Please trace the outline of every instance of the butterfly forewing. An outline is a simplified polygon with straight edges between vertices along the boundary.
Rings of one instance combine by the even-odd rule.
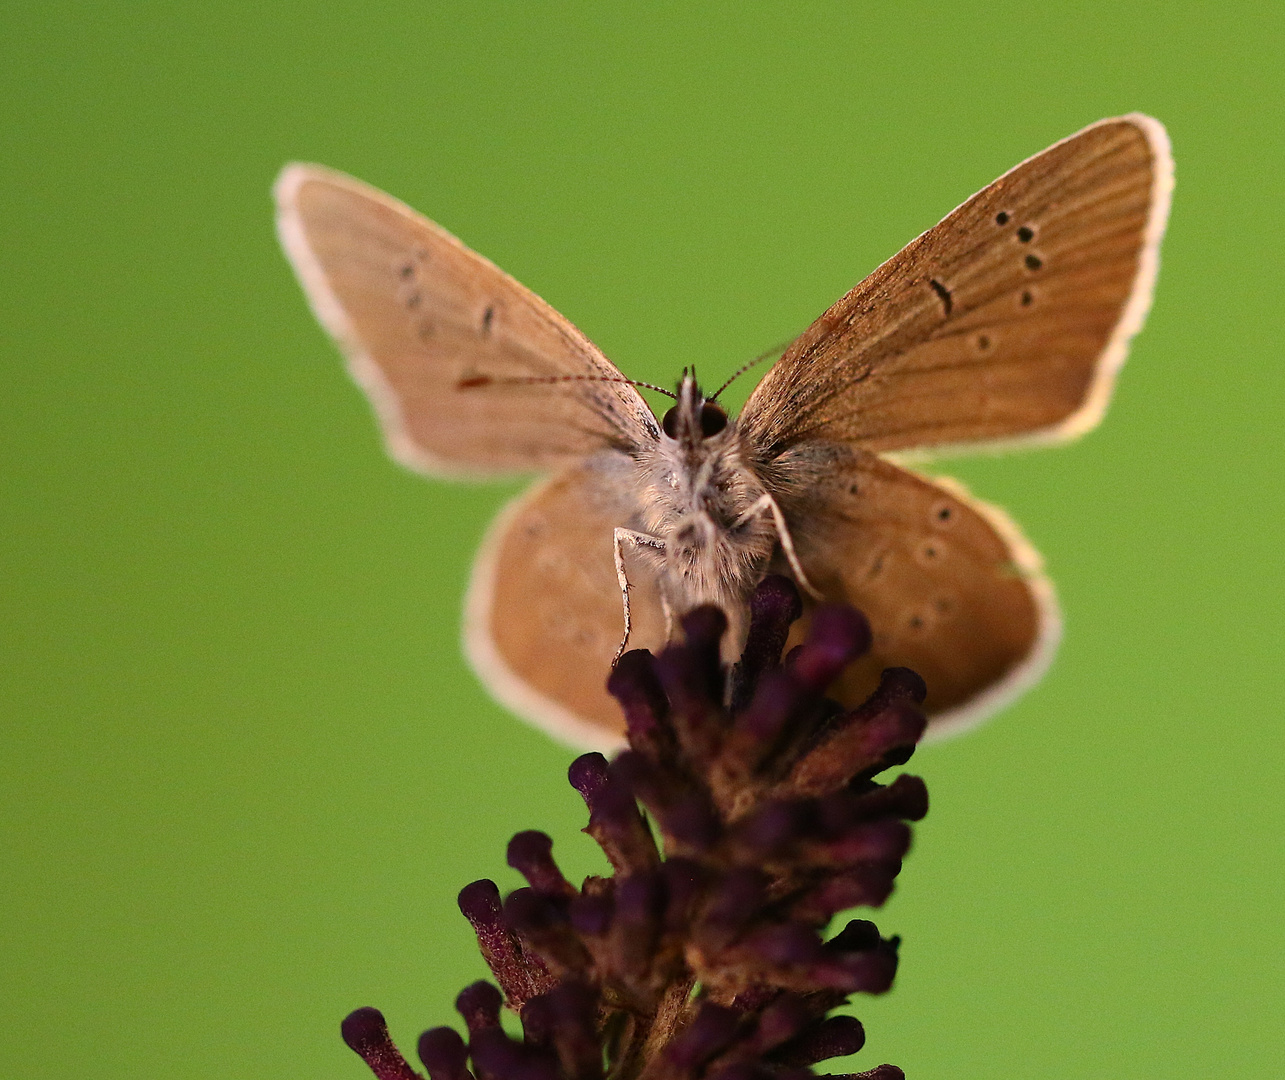
[[[534,294],[433,223],[383,193],[343,175],[314,166],[294,165],[284,170],[277,183],[278,223],[282,241],[317,315],[345,351],[355,378],[373,399],[393,455],[405,464],[437,473],[530,470],[579,459],[607,445],[627,449],[656,438],[655,420],[635,389],[572,324]]]
[[[742,431],[768,458],[805,439],[840,441],[876,451],[899,451],[1070,436],[1098,421],[1131,336],[1140,328],[1150,297],[1168,204],[1172,167],[1163,126],[1145,116],[1100,122],[1028,160],[974,196],[883,265],[822,315],[793,345],[756,388],[741,418]]]
[[[606,693],[605,683],[623,631],[620,590],[614,564],[613,529],[629,521],[637,510],[631,499],[631,465],[624,455],[605,452],[540,484],[514,501],[493,525],[475,565],[466,606],[465,644],[475,671],[498,699],[560,738],[578,745],[607,748],[621,742],[624,726],[620,705]],[[666,628],[653,578],[631,565],[630,609],[633,623],[630,645],[658,650],[665,644]]]
[[[925,704],[935,732],[963,726],[1018,692],[1041,675],[1057,642],[1059,621],[1051,586],[1040,571],[1039,557],[1002,512],[969,498],[959,485],[923,478],[866,452],[836,449],[813,462],[803,498],[782,496],[786,517],[800,522],[794,538],[803,568],[827,600],[849,603],[867,614],[875,638],[871,654],[849,670],[835,692],[845,704],[856,705],[874,688],[883,667],[909,666],[924,678],[930,692]]]

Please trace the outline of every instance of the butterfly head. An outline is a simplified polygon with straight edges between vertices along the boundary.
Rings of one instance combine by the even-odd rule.
[[[661,427],[666,437],[688,446],[695,446],[724,432],[728,426],[728,414],[717,402],[706,398],[697,383],[694,373],[685,370],[677,388],[676,403],[664,414]]]

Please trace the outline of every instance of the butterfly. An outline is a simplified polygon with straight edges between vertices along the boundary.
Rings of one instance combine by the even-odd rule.
[[[466,602],[464,646],[479,677],[502,703],[566,741],[603,749],[620,744],[624,723],[604,679],[625,646],[661,647],[684,612],[714,602],[730,615],[729,650],[745,632],[747,597],[769,571],[792,575],[806,599],[798,636],[819,601],[844,601],[867,613],[873,632],[873,650],[844,676],[833,696],[853,705],[864,698],[885,666],[910,666],[926,679],[931,735],[967,727],[1007,702],[1043,675],[1061,635],[1058,605],[1038,555],[1007,516],[950,481],[910,472],[905,462],[941,452],[1065,441],[1095,426],[1105,411],[1117,373],[1149,307],[1172,188],[1172,159],[1164,126],[1144,115],[1100,121],[1031,157],[980,191],[878,268],[822,314],[772,365],[735,418],[685,370],[672,406],[658,421],[637,388],[563,315],[443,229],[379,190],[317,165],[289,164],[275,183],[279,237],[316,315],[346,355],[351,373],[372,401],[393,458],[431,475],[479,476],[532,471],[548,474],[500,513],[476,560]]]

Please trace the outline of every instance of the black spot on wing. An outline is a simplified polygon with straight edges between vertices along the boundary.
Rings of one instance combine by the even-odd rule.
[[[936,279],[930,279],[929,283],[943,305],[945,315],[949,316],[953,307],[953,298],[949,289]]]

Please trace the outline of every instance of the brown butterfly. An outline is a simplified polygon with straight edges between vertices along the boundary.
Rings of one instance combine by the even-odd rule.
[[[1137,114],[1097,123],[1027,160],[975,195],[864,279],[791,344],[733,419],[685,371],[672,407],[659,424],[636,388],[570,322],[498,268],[398,201],[346,176],[312,165],[288,165],[276,183],[279,235],[316,315],[338,342],[375,407],[393,458],[428,474],[477,476],[536,470],[552,474],[512,503],[496,521],[475,565],[464,616],[466,649],[482,681],[512,709],[570,742],[604,748],[619,743],[623,721],[603,682],[624,645],[660,647],[683,611],[711,601],[730,613],[730,650],[744,630],[747,595],[769,570],[792,574],[809,599],[844,600],[867,613],[875,635],[872,653],[837,688],[840,701],[860,702],[885,666],[907,665],[925,677],[933,732],[958,729],[993,711],[1040,678],[1061,631],[1056,602],[1038,555],[1002,511],[972,499],[955,482],[926,478],[893,463],[894,455],[1062,441],[1094,427],[1104,413],[1116,374],[1149,306],[1173,182],[1169,142],[1159,121]]]

